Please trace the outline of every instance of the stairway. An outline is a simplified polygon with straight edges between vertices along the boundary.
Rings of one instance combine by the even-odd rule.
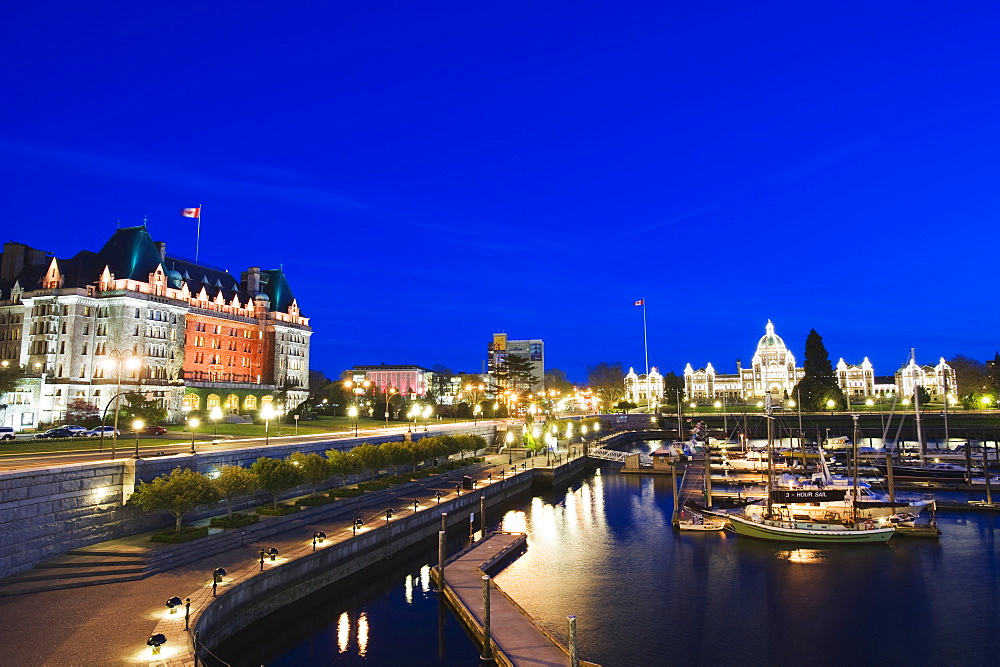
[[[149,574],[151,550],[145,549],[116,549],[112,550],[95,545],[72,550],[66,554],[37,564],[34,568],[20,572],[0,581],[0,597],[45,591],[96,585],[141,579]]]

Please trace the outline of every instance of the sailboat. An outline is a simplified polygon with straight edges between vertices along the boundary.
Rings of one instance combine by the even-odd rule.
[[[768,401],[767,421],[768,485],[767,502],[764,511],[745,511],[742,515],[736,514],[728,515],[730,529],[741,536],[770,541],[807,543],[842,544],[885,543],[895,534],[895,526],[885,518],[877,520],[871,517],[861,517],[853,503],[849,516],[834,515],[818,517],[796,512],[794,507],[775,505],[774,500],[775,491],[773,459],[773,419]],[[857,475],[854,475],[854,498],[858,498]],[[853,445],[856,459],[857,441],[855,436]],[[854,416],[856,425],[858,416]]]

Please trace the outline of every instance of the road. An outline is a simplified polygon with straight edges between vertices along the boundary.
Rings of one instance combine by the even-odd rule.
[[[111,440],[105,439],[105,451],[70,451],[42,453],[9,454],[0,456],[0,471],[18,470],[81,463],[110,461],[115,459],[120,460],[133,457],[135,450],[135,441],[127,437],[119,438],[114,458],[110,452]],[[359,429],[357,437],[351,432],[267,437],[268,446],[282,446],[320,442],[370,438],[405,434],[410,427],[405,425],[386,428]],[[169,435],[162,436],[162,442],[149,443],[149,437],[140,442],[139,453],[141,458],[150,458],[191,452],[191,440]],[[265,446],[265,437],[233,439],[204,439],[195,441],[195,452],[214,452],[261,447]],[[435,424],[433,431],[438,431],[467,427],[466,423]]]

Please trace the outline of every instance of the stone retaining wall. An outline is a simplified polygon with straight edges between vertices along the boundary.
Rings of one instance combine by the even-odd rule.
[[[53,466],[49,468],[0,472],[0,578],[6,577],[40,562],[80,547],[172,525],[172,519],[167,513],[157,516],[146,515],[133,506],[123,506],[123,500],[138,481],[149,481],[178,467],[186,467],[205,473],[225,464],[247,466],[261,457],[283,458],[295,451],[322,453],[331,448],[349,449],[366,442],[375,444],[403,438],[397,435],[288,444],[281,444],[280,439],[267,447],[254,445],[244,449],[212,452],[210,444],[200,444],[201,450],[196,455],[184,454],[138,460],[126,459],[116,461]],[[492,439],[494,427],[491,423],[445,430],[413,433],[413,439],[436,435],[473,434]],[[199,513],[192,513],[186,520],[201,518],[221,514],[220,508],[208,508]],[[288,491],[283,497],[292,497],[309,493],[311,488],[304,486]],[[244,502],[243,507],[258,505],[266,499],[264,495]]]

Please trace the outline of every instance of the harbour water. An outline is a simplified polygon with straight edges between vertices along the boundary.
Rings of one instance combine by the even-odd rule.
[[[987,665],[1000,662],[1000,555],[996,552],[1000,517],[986,513],[940,514],[941,541],[895,538],[887,544],[828,548],[798,548],[737,538],[731,533],[680,534],[671,529],[672,496],[669,476],[626,475],[604,467],[567,487],[521,498],[489,518],[494,526],[528,533],[528,551],[496,578],[499,584],[549,631],[566,640],[566,615],[576,614],[581,658],[608,666],[683,664],[725,665],[942,664]],[[237,664],[477,665],[478,651],[429,587],[426,566],[436,558],[433,544],[425,550],[389,565],[385,571],[324,594],[308,608],[300,608],[275,619],[271,631],[240,639],[242,650],[229,656]]]

